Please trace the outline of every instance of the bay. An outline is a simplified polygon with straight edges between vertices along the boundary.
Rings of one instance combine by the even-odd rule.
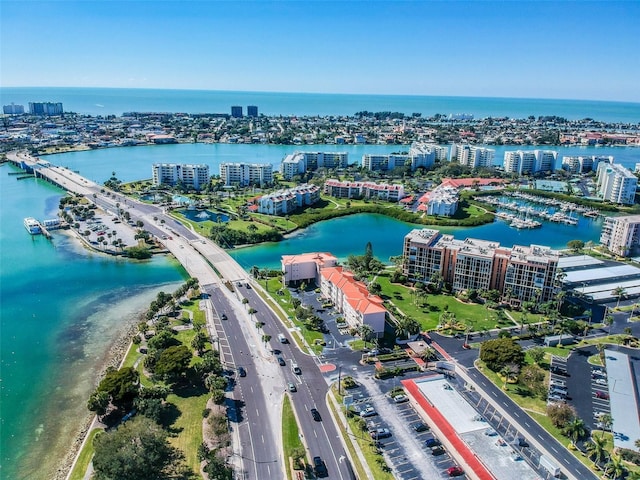
[[[77,431],[87,414],[86,401],[102,367],[108,359],[110,347],[126,326],[134,322],[160,290],[171,292],[187,277],[181,266],[166,257],[160,257],[144,262],[134,262],[91,253],[81,247],[72,237],[56,232],[52,241],[28,234],[23,225],[23,217],[31,216],[41,219],[54,217],[63,191],[43,181],[34,179],[19,180],[8,173],[18,171],[6,163],[0,167],[0,265],[2,273],[0,281],[0,398],[2,415],[0,421],[0,477],[10,479],[52,479],[74,440]]]
[[[91,115],[121,115],[125,112],[218,113],[230,113],[232,104],[243,106],[245,114],[247,105],[258,106],[260,114],[310,116],[344,115],[351,116],[360,111],[387,111],[400,112],[410,115],[414,113],[430,116],[440,113],[445,115],[462,113],[473,114],[475,118],[498,117],[522,118],[554,115],[573,120],[588,118],[609,122],[640,123],[640,103],[584,100],[436,96],[396,95],[334,94],[267,92],[184,90],[59,87],[3,87],[0,91],[0,100],[3,105],[11,103],[22,104],[27,108],[29,102],[45,101],[62,102],[65,111]]]

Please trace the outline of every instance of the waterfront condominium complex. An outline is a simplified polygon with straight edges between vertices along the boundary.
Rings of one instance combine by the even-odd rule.
[[[629,170],[618,164],[599,163],[597,170],[597,179],[596,186],[598,194],[603,200],[607,200],[619,204],[626,204],[630,205],[634,204],[638,178]]]
[[[258,213],[269,215],[285,215],[290,213],[299,207],[312,205],[320,199],[320,189],[317,185],[303,184],[290,189],[281,190],[261,196],[258,200]]]
[[[586,173],[597,169],[598,165],[602,162],[612,164],[614,163],[614,156],[601,156],[594,155],[590,156],[562,156],[562,168],[572,173]]]
[[[337,265],[337,258],[329,253],[315,252],[317,253],[310,253],[294,255],[282,255],[281,262],[283,278],[283,284],[288,285],[294,284],[297,285],[303,282],[310,283],[314,282],[316,286],[321,286],[321,280],[320,271],[324,268],[333,267]]]
[[[546,150],[540,150],[526,151],[518,150],[516,151],[506,151],[504,155],[504,171],[508,173],[516,173],[520,175],[537,173],[538,172],[552,172],[555,168],[555,163],[558,155],[556,151]]]
[[[281,166],[281,172],[285,180],[289,180],[296,175],[302,175],[308,171],[314,171],[320,168],[326,168],[330,169],[339,168],[344,168],[348,166],[348,153],[344,152],[297,152],[287,155],[282,161]]]
[[[241,186],[256,185],[260,186],[269,185],[273,182],[272,164],[266,164],[230,163],[220,163],[220,177],[226,186],[236,185]]]
[[[25,106],[12,103],[11,104],[3,106],[3,113],[7,115],[15,115],[24,114],[24,107]]]
[[[234,118],[242,118],[243,116],[243,107],[241,106],[232,106],[231,109],[231,117]]]
[[[374,171],[389,171],[395,168],[408,166],[413,172],[419,168],[430,168],[435,163],[437,146],[425,143],[413,143],[410,148],[409,154],[364,154],[362,157],[362,167]],[[441,157],[442,153],[439,149],[439,154]]]
[[[152,164],[152,181],[153,185],[170,185],[174,186],[181,183],[190,188],[198,190],[207,185],[210,179],[208,165],[204,164],[172,164],[162,163],[162,164]]]
[[[605,217],[602,229],[600,243],[610,251],[620,256],[624,257],[634,255],[640,251],[640,215],[629,215],[631,216]]]
[[[323,297],[328,298],[342,315],[345,320],[350,327],[358,328],[362,325],[369,325],[372,329],[374,334],[379,337],[384,334],[385,320],[387,311],[383,306],[383,300],[379,296],[370,294],[365,284],[355,279],[353,273],[344,270],[339,266],[324,268],[320,271],[321,279],[321,290]]]
[[[29,102],[29,113],[32,115],[42,115],[46,116],[61,115],[63,114],[63,107],[62,103],[58,102]]]
[[[251,106],[247,106],[247,116],[250,117],[258,117],[258,108],[257,106],[249,105]]]
[[[465,144],[452,144],[450,161],[454,161],[466,166],[473,168],[482,167],[492,167],[495,153],[495,150],[492,149]]]
[[[400,201],[405,195],[403,186],[399,184],[389,184],[370,182],[363,182],[341,181],[334,179],[328,179],[324,185],[324,193],[337,198],[374,199],[396,202]]]
[[[451,235],[442,235],[439,231],[430,229],[415,229],[405,236],[403,251],[403,273],[411,280],[428,283],[435,274],[440,274],[446,283],[451,285],[453,291],[458,292],[472,290],[497,290],[510,301],[518,303],[531,301],[542,302],[550,300],[554,294],[556,273],[559,254],[548,247],[532,245],[528,247],[523,246],[503,247],[497,242],[474,239],[457,240]]]

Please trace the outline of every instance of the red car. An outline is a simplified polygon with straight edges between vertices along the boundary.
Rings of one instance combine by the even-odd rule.
[[[609,399],[609,394],[603,391],[596,391],[595,394],[596,398],[603,399]]]
[[[463,475],[464,473],[463,469],[461,467],[457,466],[453,466],[447,469],[447,473],[450,477],[454,477]]]

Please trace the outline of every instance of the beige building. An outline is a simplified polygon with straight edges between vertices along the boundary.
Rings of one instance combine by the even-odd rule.
[[[451,235],[442,235],[439,231],[430,229],[415,229],[405,236],[403,252],[403,273],[411,280],[429,282],[434,274],[440,274],[455,292],[471,290],[497,290],[510,299],[521,302],[532,301],[546,302],[552,298],[555,288],[555,278],[559,253],[545,246],[515,246],[511,248],[501,247],[498,242],[473,239],[457,240]]]
[[[283,277],[283,281],[286,285],[291,284],[297,284],[301,282],[309,282],[313,281],[317,286],[321,285],[320,271],[324,268],[333,267],[337,265],[337,258],[329,253],[323,253],[317,252],[315,253],[308,253],[296,255],[286,255],[282,256],[281,261]]]
[[[601,234],[600,243],[610,251],[620,256],[624,257],[635,254],[640,248],[640,215],[630,215],[632,216],[608,217],[605,218]]]

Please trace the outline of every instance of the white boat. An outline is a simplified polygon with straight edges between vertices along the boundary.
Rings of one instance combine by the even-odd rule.
[[[30,234],[34,235],[42,233],[42,231],[39,222],[35,219],[31,217],[28,217],[24,219],[24,225],[27,230]]]

